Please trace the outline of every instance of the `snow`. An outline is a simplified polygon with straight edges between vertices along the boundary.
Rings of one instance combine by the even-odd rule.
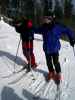
[[[17,71],[21,69],[24,64],[24,63],[26,60],[23,55],[22,53],[21,42],[20,44],[17,59],[16,64],[14,61],[16,54],[17,49],[20,38],[19,34],[15,31],[14,27],[12,27],[6,23],[2,20],[0,22],[0,100],[56,100],[55,97],[57,94],[56,90],[56,86],[53,80],[52,80],[48,83],[46,83],[44,76],[45,75],[48,73],[48,69],[47,69],[45,57],[42,47],[43,42],[42,41],[42,36],[40,35],[35,35],[34,46],[34,52],[36,59],[37,65],[38,63],[38,67],[36,70],[32,71],[27,74],[26,75],[25,71],[24,71],[14,74],[10,76],[10,74],[12,74],[14,70],[14,69]],[[68,44],[70,43],[60,40],[61,44],[60,57],[60,61],[62,72],[63,78],[60,89],[60,100],[75,100],[73,99],[75,96],[75,76],[74,78],[75,72],[75,57],[73,52],[73,48]],[[33,75],[35,78],[35,80],[33,80]],[[8,76],[10,77],[5,77]],[[15,64],[15,68],[14,67]]]

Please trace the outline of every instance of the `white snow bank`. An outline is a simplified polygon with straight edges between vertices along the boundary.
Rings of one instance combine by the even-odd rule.
[[[15,74],[11,76],[10,75],[14,69],[14,61],[18,44],[19,42],[19,36],[16,32],[14,28],[10,26],[2,20],[0,22],[0,100],[55,100],[56,90],[56,86],[52,80],[48,83],[45,82],[44,75],[46,75],[48,71],[46,64],[45,56],[42,47],[43,41],[40,41],[34,40],[34,53],[36,58],[37,64],[38,62],[38,68],[33,72],[34,76],[35,74],[36,80],[32,80],[32,72],[25,74],[25,71],[23,71],[17,74]],[[75,58],[73,54],[73,48],[68,44],[70,43],[60,40],[61,44],[60,56],[60,62],[62,70],[62,72],[64,76],[64,78],[62,82],[61,87],[62,92],[60,96],[61,98],[61,100],[73,100],[73,98],[75,98],[75,63]],[[22,67],[21,63],[22,64],[24,59],[21,48],[21,46],[20,44],[17,60],[19,61],[16,61],[16,66],[15,68],[16,70],[21,68]],[[42,36],[40,35],[35,35],[35,38],[42,39]],[[4,76],[8,76],[10,77],[4,78]],[[38,96],[38,98],[35,97]]]

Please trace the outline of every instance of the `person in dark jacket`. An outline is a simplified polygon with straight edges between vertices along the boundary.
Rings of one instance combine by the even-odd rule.
[[[49,72],[48,75],[47,80],[50,80],[52,77],[55,78],[56,81],[57,79],[59,84],[61,77],[61,69],[59,61],[59,51],[61,47],[60,41],[59,40],[62,34],[67,34],[67,37],[68,35],[70,41],[70,45],[73,47],[75,43],[75,41],[73,37],[73,32],[67,27],[61,24],[55,22],[55,17],[51,16],[47,17],[49,16],[45,16],[43,19],[43,23],[39,28],[38,27],[36,32],[41,33],[43,37],[43,49],[45,53],[46,59],[47,64]]]
[[[32,30],[33,25],[32,24],[32,20],[30,20],[24,17],[21,18],[15,21],[15,28],[18,33],[20,33],[20,36],[22,40],[22,47],[23,53],[26,58],[28,62],[28,67],[30,71],[30,65],[32,68],[36,68],[37,65],[35,61],[35,57],[33,51],[33,44],[34,36],[34,32]]]

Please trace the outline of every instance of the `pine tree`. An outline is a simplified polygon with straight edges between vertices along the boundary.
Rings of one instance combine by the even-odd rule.
[[[70,17],[72,14],[72,9],[73,7],[72,0],[65,0],[64,5],[64,13],[65,17]]]
[[[48,1],[46,0],[44,0],[44,15],[48,15]]]
[[[59,1],[57,0],[55,0],[55,7],[54,12],[57,18],[62,18],[63,16],[63,10],[61,6],[60,5]]]

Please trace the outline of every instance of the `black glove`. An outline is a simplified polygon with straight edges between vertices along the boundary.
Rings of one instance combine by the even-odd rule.
[[[70,40],[70,44],[73,48],[74,47],[75,41],[75,40]]]

